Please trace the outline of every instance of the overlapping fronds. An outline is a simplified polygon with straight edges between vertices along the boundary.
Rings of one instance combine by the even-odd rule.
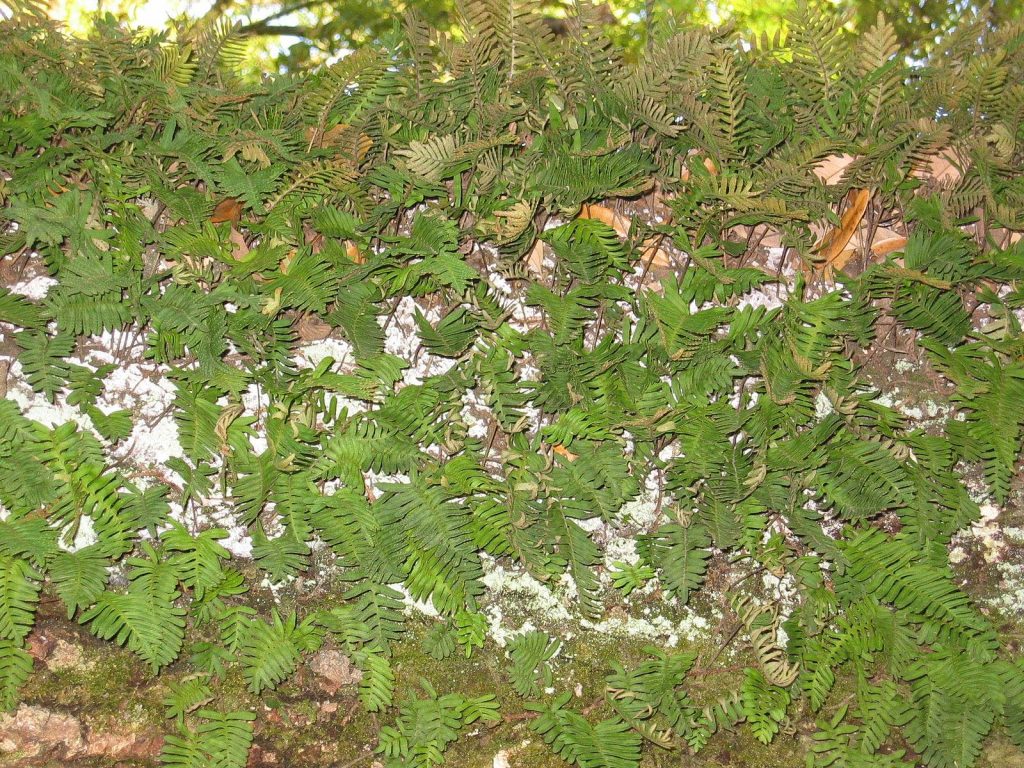
[[[512,687],[530,701],[530,729],[559,755],[582,768],[637,768],[646,750],[702,750],[720,730],[743,726],[764,744],[789,732],[797,712],[820,712],[809,765],[900,765],[909,744],[929,768],[974,765],[989,733],[1004,727],[1021,744],[1024,682],[999,631],[952,578],[945,548],[985,502],[1010,499],[1024,436],[1022,169],[1024,31],[965,24],[934,61],[908,64],[884,18],[858,39],[807,5],[788,21],[788,35],[742,47],[727,31],[665,26],[641,62],[630,65],[602,30],[597,10],[582,3],[556,37],[531,2],[464,2],[455,35],[434,34],[410,16],[404,41],[358,51],[311,75],[244,83],[235,73],[243,48],[236,28],[217,24],[178,35],[131,36],[109,23],[77,42],[24,15],[0,27],[0,242],[5,275],[24,269],[49,288],[43,300],[16,281],[0,288],[5,377],[18,394],[0,404],[0,706],[13,707],[33,665],[26,646],[42,599],[159,672],[178,662],[196,676],[167,690],[168,714],[178,725],[160,756],[166,766],[244,766],[255,716],[216,705],[232,665],[254,697],[293,681],[303,659],[330,641],[353,658],[363,708],[384,718],[376,754],[388,766],[432,766],[471,724],[498,720],[494,696],[409,691],[400,654],[410,601],[429,605],[440,615],[423,648],[445,664],[491,643],[487,569],[508,568],[564,590],[569,607],[597,626],[619,594],[696,610],[706,584],[727,585],[742,649],[734,670],[714,654],[653,650],[638,663],[613,665],[602,699],[577,708],[557,674],[564,645],[551,628],[528,627],[509,642]],[[159,466],[136,466],[130,443],[153,415],[110,408],[108,387],[127,348],[173,399],[162,416],[178,437]],[[949,417],[918,429],[871,388],[871,363],[889,354],[954,384]],[[329,569],[330,605],[258,612],[244,597],[254,584],[285,585]],[[45,425],[26,417],[34,395],[63,417]],[[721,672],[729,693],[702,699],[700,680]],[[611,529],[635,537],[636,551],[606,552]],[[238,567],[227,545],[251,542],[252,563]],[[624,510],[648,501],[654,516],[633,521]]]

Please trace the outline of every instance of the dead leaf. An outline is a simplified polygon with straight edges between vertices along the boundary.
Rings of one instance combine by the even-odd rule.
[[[961,173],[956,166],[954,157],[947,151],[943,151],[930,156],[913,170],[913,175],[918,178],[927,178],[945,184],[952,183],[960,179]],[[834,186],[842,183],[845,172],[848,166],[858,158],[848,154],[838,154],[827,157],[817,164],[813,170],[816,176],[829,186]]]
[[[241,153],[244,159],[250,162],[256,162],[262,168],[269,168],[272,163],[266,152],[259,144],[251,143],[246,143],[241,148]]]
[[[719,175],[719,170],[712,159],[709,157],[701,155],[696,151],[691,150],[690,157],[701,157],[703,165],[710,175],[715,176]],[[689,181],[692,175],[688,166],[690,161],[687,160],[679,177],[684,183]]]
[[[871,252],[880,256],[903,249],[906,245],[908,241],[907,237],[891,231],[892,230],[882,230],[882,236],[876,236],[871,245]]]
[[[296,332],[302,341],[318,341],[328,338],[332,332],[332,327],[315,314],[306,313],[300,316],[295,325]]]
[[[311,146],[320,147],[330,146],[336,144],[344,133],[350,126],[345,123],[340,123],[330,128],[322,131],[317,127],[309,126],[305,129],[305,133],[307,141]]]
[[[606,206],[594,204],[586,204],[582,207],[580,218],[586,218],[600,221],[613,228],[620,237],[624,238],[628,236],[630,225],[629,221]],[[650,268],[667,267],[671,266],[671,261],[667,253],[659,247],[663,238],[657,236],[646,239],[641,246],[641,259],[642,263],[650,262]]]
[[[879,227],[876,231],[873,240],[870,245],[870,253],[875,257],[881,257],[904,248],[907,242],[907,238],[887,228]],[[857,253],[863,252],[865,245],[866,228],[861,226],[848,245],[836,258],[831,265],[835,269],[846,269]]]
[[[545,243],[541,240],[537,239],[526,260],[528,268],[536,274],[540,274],[543,272],[544,250]]]
[[[840,154],[827,157],[816,165],[813,170],[816,176],[829,186],[837,185],[841,182],[846,169],[856,158],[848,154]]]
[[[870,252],[877,256],[883,256],[903,248],[907,242],[906,237],[888,228],[878,227],[875,232],[870,247]],[[849,260],[853,254],[864,249],[866,232],[862,227],[856,234],[839,258]],[[851,252],[849,256],[846,256],[847,252]]]
[[[611,209],[605,206],[596,204],[584,204],[581,209],[580,218],[595,220],[599,221],[614,229],[620,236],[625,237],[628,232],[628,223]]]
[[[321,132],[311,126],[306,128],[305,135],[310,148],[342,147],[349,150],[352,157],[358,162],[362,160],[374,145],[372,139],[366,134],[345,123],[341,123]]]
[[[842,269],[849,257],[841,262],[840,258],[863,218],[872,195],[871,191],[867,189],[857,189],[850,192],[846,209],[841,218],[841,226],[833,229],[826,233],[816,246],[815,251],[821,260],[820,268]]]
[[[212,224],[231,222],[236,225],[240,220],[242,211],[242,207],[239,201],[233,197],[226,197],[216,205],[210,218]]]
[[[229,235],[229,239],[232,244],[232,257],[237,261],[243,261],[249,256],[249,248],[243,235],[233,225]]]
[[[960,169],[956,165],[954,159],[949,155],[945,153],[931,157],[930,161],[917,173],[925,174],[933,180],[945,184],[950,184],[954,183],[960,179],[962,175]]]
[[[360,133],[356,142],[354,155],[357,162],[361,162],[373,147],[373,141],[369,136],[363,133]]]
[[[363,264],[366,260],[363,254],[359,250],[357,246],[351,241],[345,241],[346,256],[356,264]]]
[[[578,458],[578,455],[573,453],[560,444],[555,444],[552,449],[554,453],[563,457],[571,462]]]
[[[282,288],[279,287],[275,289],[272,297],[265,297],[263,301],[263,305],[261,309],[261,314],[268,316],[276,315],[280,309],[282,301]]]

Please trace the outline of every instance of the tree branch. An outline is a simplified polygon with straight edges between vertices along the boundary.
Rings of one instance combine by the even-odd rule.
[[[241,28],[240,32],[247,35],[258,36],[292,36],[310,39],[314,37],[312,28],[304,25],[281,25],[265,24],[259,21]]]
[[[235,0],[216,0],[207,12],[197,20],[195,27],[202,27],[213,24],[233,6]]]
[[[309,33],[310,27],[303,25],[274,25],[269,23],[295,12],[323,4],[323,0],[304,0],[304,1],[282,8],[262,18],[241,27],[240,32],[244,34],[267,36],[272,35],[293,35],[301,37],[312,37]],[[233,0],[217,0],[221,2],[233,2]],[[305,33],[294,31],[305,29]]]

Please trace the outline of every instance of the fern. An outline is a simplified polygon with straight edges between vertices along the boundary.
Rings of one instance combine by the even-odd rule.
[[[256,716],[250,712],[221,712],[203,709],[196,714],[203,719],[194,732],[181,726],[180,735],[168,735],[160,755],[160,764],[176,768],[242,768],[246,765],[253,735],[253,722]]]
[[[68,619],[72,618],[76,612],[89,606],[96,602],[105,589],[108,577],[107,568],[109,562],[99,547],[95,545],[73,552],[59,552],[49,564],[48,575],[61,599],[66,606]]]
[[[655,575],[655,570],[649,566],[637,563],[629,563],[621,561],[616,561],[612,564],[616,570],[611,572],[611,576],[614,587],[622,592],[623,596],[627,596],[637,589],[642,589]]]
[[[692,735],[692,725],[696,707],[682,688],[696,660],[695,654],[665,652],[648,646],[645,650],[651,657],[628,671],[617,664],[614,673],[606,678],[608,699],[618,714],[640,732],[649,741],[665,748],[672,748],[676,735]]]
[[[794,682],[800,670],[787,659],[785,651],[778,642],[778,620],[772,609],[766,610],[755,605],[745,596],[738,596],[731,599],[733,606],[750,636],[753,652],[761,668],[756,679],[748,676],[748,681],[757,693],[755,698],[763,695],[769,698],[778,698],[769,688],[786,688]],[[762,727],[770,727],[770,724],[763,722]],[[766,741],[759,734],[759,740]]]
[[[66,333],[51,337],[43,333],[32,333],[25,331],[16,336],[19,345],[23,350],[19,357],[28,382],[34,390],[41,392],[52,402],[63,386],[71,370],[64,359],[72,354],[74,346],[74,336]]]
[[[31,630],[34,625],[41,575],[23,559],[9,556],[0,556],[0,639],[20,644]]]
[[[14,708],[20,699],[19,689],[28,679],[32,670],[33,661],[32,657],[19,643],[4,639],[0,641],[0,711],[6,711]]]
[[[252,621],[241,643],[241,653],[245,677],[249,690],[257,694],[268,688],[273,688],[292,675],[297,666],[303,651],[315,650],[320,640],[312,625],[308,620],[299,625],[294,612],[283,618],[274,610],[270,623],[260,620]]]
[[[213,693],[204,677],[193,677],[180,682],[170,683],[169,692],[162,701],[168,718],[176,720],[179,726],[183,726],[187,714],[210,702],[213,698]]]
[[[844,547],[843,552],[849,563],[849,570],[843,583],[846,589],[862,590],[909,613],[921,621],[929,622],[932,631],[960,645],[978,658],[990,658],[996,641],[991,628],[981,616],[971,609],[968,599],[942,570],[918,561],[919,554],[901,537],[891,538],[874,528],[859,534]]]
[[[43,517],[33,515],[25,517],[0,521],[0,554],[23,558],[37,568],[44,567],[46,563],[57,551],[57,533],[47,523]]]
[[[543,689],[549,687],[552,681],[552,671],[548,663],[559,651],[560,641],[551,639],[545,632],[531,631],[517,637],[509,643],[509,654],[511,662],[509,677],[517,693],[524,697],[538,697]]]
[[[926,345],[943,372],[958,384],[961,389],[955,397],[968,411],[968,425],[965,433],[951,435],[968,455],[978,455],[984,462],[986,479],[997,501],[1004,501],[1009,491],[1009,483],[1021,446],[1024,411],[1021,407],[1021,398],[1024,394],[1024,368],[1016,364],[1005,366],[996,358],[975,347],[967,346],[953,353],[933,345]]]
[[[395,674],[387,657],[376,648],[371,647],[359,653],[356,657],[356,661],[363,673],[359,686],[359,697],[364,707],[371,712],[378,712],[392,704],[395,685]]]
[[[130,583],[127,593],[102,592],[95,605],[80,615],[79,623],[88,623],[92,632],[102,639],[112,639],[136,653],[156,671],[176,660],[181,650],[185,625],[185,610],[174,605],[180,594],[177,590],[177,576],[172,566],[166,561],[162,560],[154,549],[147,545],[145,549],[148,558],[131,558],[126,562],[133,567],[128,576]]]
[[[783,688],[770,684],[758,670],[748,669],[741,689],[744,711],[749,725],[755,737],[764,744],[770,743],[779,730],[780,724],[784,717],[789,703],[789,695]]]
[[[178,727],[161,756],[166,765],[241,765],[253,735],[250,715],[217,713],[235,664],[256,698],[285,683],[327,636],[361,668],[361,707],[383,719],[378,757],[390,765],[436,765],[466,729],[496,720],[496,699],[449,690],[409,694],[406,603],[428,603],[441,614],[422,649],[447,664],[492,651],[496,573],[565,587],[564,606],[588,634],[619,594],[700,608],[727,587],[749,663],[742,671],[719,656],[651,649],[629,665],[612,659],[603,697],[583,713],[562,696],[531,704],[533,732],[578,766],[625,766],[676,759],[657,750],[702,750],[742,723],[760,743],[804,728],[807,710],[824,717],[806,751],[812,766],[907,765],[903,742],[928,766],[974,765],[999,728],[1020,742],[1024,687],[1004,623],[986,617],[952,578],[947,546],[979,517],[981,497],[967,484],[978,466],[994,503],[1011,499],[1023,440],[1021,207],[1021,27],[965,18],[927,53],[901,47],[904,21],[880,19],[859,34],[815,5],[800,5],[779,35],[740,40],[732,30],[688,28],[663,15],[651,24],[642,58],[612,40],[626,33],[586,2],[553,22],[533,2],[473,0],[460,6],[449,32],[430,30],[415,14],[397,31],[305,76],[239,77],[246,42],[230,22],[136,36],[106,21],[81,40],[21,15],[0,28],[0,253],[48,288],[41,302],[0,287],[0,320],[13,328],[0,425],[0,697],[9,708],[32,669],[25,645],[41,594],[53,593],[73,620],[133,651],[157,673],[177,661],[166,704]],[[921,359],[952,384],[950,419],[919,420],[881,403],[878,374]],[[561,640],[526,625],[508,649],[513,686],[522,697],[545,697]],[[315,577],[320,605],[306,617],[255,609],[255,582],[308,584]],[[151,436],[156,418],[168,429],[167,461],[151,463],[134,441]],[[238,563],[226,545],[248,534],[256,569]],[[175,395],[163,414],[138,401],[159,389]],[[119,406],[123,382],[147,379]]]
[[[435,659],[441,661],[449,658],[455,653],[456,647],[456,643],[455,636],[447,626],[439,623],[435,625],[423,639],[423,646],[429,655]]]
[[[443,763],[445,749],[455,739],[462,728],[480,720],[490,723],[498,720],[497,707],[493,696],[467,698],[457,694],[439,695],[424,681],[422,685],[428,697],[411,699],[402,705],[395,726],[385,726],[381,731],[377,752],[384,755],[389,766],[427,767]]]
[[[174,553],[169,560],[178,572],[181,583],[193,590],[197,600],[202,600],[207,591],[221,584],[224,577],[221,561],[230,557],[230,553],[217,542],[228,535],[227,531],[220,529],[210,529],[192,537],[181,524],[173,522],[171,526],[162,536],[166,551]]]
[[[531,724],[531,728],[562,758],[583,768],[634,768],[639,765],[641,740],[624,722],[618,719],[607,719],[593,725],[575,711],[563,708],[572,695],[564,692],[548,705],[527,705],[532,710],[538,712],[538,716]]]
[[[689,601],[690,593],[702,584],[711,554],[711,539],[706,529],[699,524],[695,523],[685,527],[675,524],[664,526],[655,534],[640,537],[638,548],[644,561],[657,570],[665,584],[684,604]]]

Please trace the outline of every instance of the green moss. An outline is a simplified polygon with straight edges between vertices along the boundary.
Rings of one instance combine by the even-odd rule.
[[[117,724],[123,728],[126,722],[139,726],[162,725],[164,720],[162,703],[163,685],[154,684],[150,672],[135,655],[112,644],[97,646],[88,644],[83,647],[81,661],[73,666],[56,670],[45,669],[32,676],[23,690],[23,698],[27,702],[71,712],[85,718],[93,728]]]

